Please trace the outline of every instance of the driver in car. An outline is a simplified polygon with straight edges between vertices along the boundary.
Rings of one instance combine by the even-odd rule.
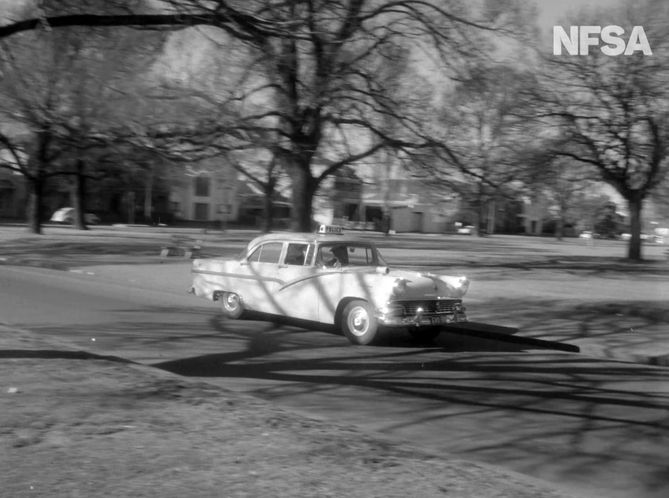
[[[324,255],[323,260],[325,267],[339,267],[348,265],[348,261],[347,250],[345,246],[333,246],[328,249],[328,253]]]

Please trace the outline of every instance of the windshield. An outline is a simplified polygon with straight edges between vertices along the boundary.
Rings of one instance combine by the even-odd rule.
[[[374,247],[361,243],[341,242],[343,243],[326,243],[319,246],[315,261],[318,266],[333,267],[368,266],[377,266],[384,263],[379,262],[380,258]]]

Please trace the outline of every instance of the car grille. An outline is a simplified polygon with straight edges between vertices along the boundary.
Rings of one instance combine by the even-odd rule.
[[[403,311],[402,316],[415,316],[419,308],[422,308],[424,314],[447,314],[462,313],[462,299],[443,299],[429,301],[423,300],[401,301],[394,301],[392,305],[397,306],[401,306]]]

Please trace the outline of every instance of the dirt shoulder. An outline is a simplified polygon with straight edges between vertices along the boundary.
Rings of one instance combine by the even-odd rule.
[[[0,375],[3,380],[0,395],[0,465],[3,469],[3,495],[15,497],[42,496],[130,496],[193,497],[216,496],[330,497],[349,496],[379,497],[434,496],[469,497],[567,497],[544,483],[496,468],[427,453],[370,436],[352,428],[297,415],[257,399],[114,358],[106,358],[68,349],[65,344],[53,344],[26,331],[0,327]]]

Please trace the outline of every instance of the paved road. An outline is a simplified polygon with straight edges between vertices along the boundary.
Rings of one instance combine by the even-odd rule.
[[[658,498],[669,495],[669,384],[667,369],[593,360],[582,355],[554,352],[523,351],[522,346],[445,334],[432,347],[417,346],[402,334],[389,336],[377,347],[353,347],[337,334],[263,322],[221,320],[214,306],[190,296],[175,294],[174,289],[152,290],[112,283],[92,275],[0,266],[0,322],[26,327],[96,353],[117,355],[186,375],[203,377],[231,389],[256,394],[312,416],[328,418],[385,434],[441,453],[491,463],[553,482],[575,492],[589,496]]]

